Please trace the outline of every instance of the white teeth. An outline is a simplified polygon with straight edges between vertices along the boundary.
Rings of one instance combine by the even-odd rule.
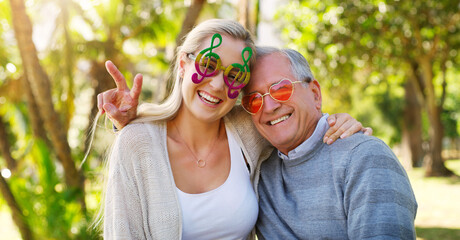
[[[216,104],[220,102],[220,99],[216,98],[213,97],[209,95],[204,92],[201,92],[200,90],[199,94],[202,98],[206,99],[208,102]]]
[[[275,120],[271,121],[270,122],[271,125],[274,125],[289,118],[290,116],[291,115],[287,115],[283,116]]]

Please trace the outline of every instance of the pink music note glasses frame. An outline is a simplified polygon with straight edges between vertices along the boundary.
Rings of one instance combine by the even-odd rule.
[[[211,46],[202,50],[196,57],[193,53],[186,54],[189,58],[195,61],[195,66],[197,73],[192,74],[192,81],[196,84],[202,82],[205,77],[209,77],[217,75],[222,69],[225,84],[228,86],[228,97],[232,99],[236,98],[239,94],[239,90],[246,86],[250,79],[250,71],[248,63],[250,58],[252,57],[252,49],[248,47],[244,48],[242,52],[242,57],[244,64],[234,63],[226,67],[222,66],[220,56],[216,53],[212,52],[212,50],[220,46],[222,42],[222,38],[220,34],[217,33],[213,35],[211,42]],[[217,44],[214,46],[216,38],[218,40]],[[248,56],[245,58],[246,51]]]

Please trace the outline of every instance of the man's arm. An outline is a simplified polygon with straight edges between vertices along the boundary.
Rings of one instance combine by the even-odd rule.
[[[347,219],[348,235],[349,239],[371,239],[375,238],[382,239],[416,239],[414,224],[417,207],[415,196],[406,173],[396,157],[391,151],[389,147],[380,140],[374,138],[360,144],[351,152],[348,166],[346,172],[344,187],[344,207],[347,214]]]

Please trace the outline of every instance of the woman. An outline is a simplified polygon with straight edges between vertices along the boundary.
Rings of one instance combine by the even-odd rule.
[[[249,81],[250,71],[248,67],[254,63],[255,46],[250,35],[240,24],[232,21],[214,19],[201,23],[188,34],[182,46],[177,49],[174,73],[176,80],[171,96],[161,105],[147,104],[140,107],[138,118],[119,132],[109,159],[109,174],[106,189],[104,231],[105,238],[150,239],[244,239],[249,235],[257,219],[258,209],[257,201],[251,182],[258,159],[267,158],[271,151],[267,143],[256,131],[248,115],[239,107],[234,107],[239,91]],[[110,90],[98,96],[100,109],[109,112],[115,123],[124,118],[128,120],[132,118],[140,88],[141,77],[136,75],[134,91],[130,94],[121,75],[112,63],[108,62],[107,68],[119,86],[119,90]],[[349,129],[361,130],[360,124],[353,121],[347,121]],[[123,113],[118,109],[129,101],[133,108]]]

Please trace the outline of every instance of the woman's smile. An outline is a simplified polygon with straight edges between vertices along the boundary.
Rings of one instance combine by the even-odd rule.
[[[222,102],[223,102],[223,100],[217,97],[213,96],[205,91],[201,90],[198,90],[198,95],[201,101],[202,100],[204,102],[213,106],[215,106]]]

